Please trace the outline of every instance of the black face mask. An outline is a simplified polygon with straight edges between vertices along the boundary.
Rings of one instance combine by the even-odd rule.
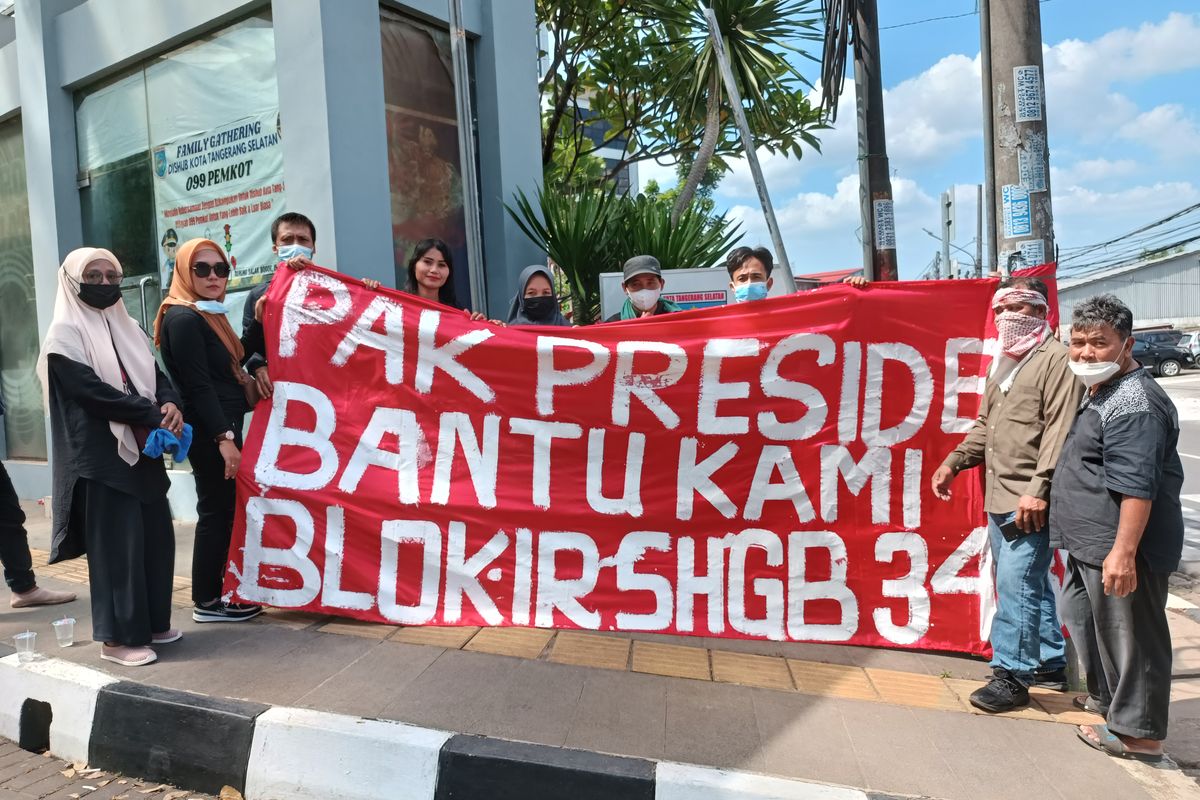
[[[556,299],[552,296],[525,297],[523,303],[525,315],[533,320],[545,320],[551,318],[557,306]]]
[[[103,310],[112,306],[121,299],[121,288],[119,284],[95,284],[81,283],[78,294],[81,301],[90,306],[99,310]]]

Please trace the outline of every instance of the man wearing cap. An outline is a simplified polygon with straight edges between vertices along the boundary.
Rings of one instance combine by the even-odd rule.
[[[671,301],[661,298],[661,292],[665,284],[660,263],[653,255],[637,255],[625,262],[623,272],[623,286],[627,297],[620,311],[604,321],[609,322],[634,319],[681,311],[680,307]]]
[[[989,712],[1003,712],[1029,704],[1029,687],[1036,685],[1066,691],[1065,648],[1048,571],[1051,559],[1048,524],[1048,505],[1052,477],[1084,389],[1071,372],[1067,348],[1053,335],[1047,320],[1047,287],[1037,278],[1019,277],[1003,281],[991,302],[1001,350],[992,363],[978,417],[966,437],[935,472],[931,481],[933,493],[942,500],[950,499],[950,485],[959,472],[982,463],[985,467],[985,509],[995,570],[997,609],[991,628],[993,679],[970,696],[971,705]]]

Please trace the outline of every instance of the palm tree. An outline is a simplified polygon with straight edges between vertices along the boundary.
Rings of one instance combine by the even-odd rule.
[[[819,143],[811,131],[823,127],[820,112],[809,105],[804,89],[811,85],[788,60],[789,52],[812,60],[812,56],[794,44],[800,40],[817,40],[818,15],[812,9],[815,0],[642,0],[667,29],[669,54],[663,65],[676,73],[676,90],[683,99],[680,110],[682,130],[702,131],[700,144],[671,214],[675,221],[690,205],[728,127],[728,103],[704,14],[705,5],[713,8],[737,86],[744,100],[751,129],[758,135],[780,139],[780,150],[800,156],[802,142],[818,150]],[[704,107],[702,120],[697,111]]]

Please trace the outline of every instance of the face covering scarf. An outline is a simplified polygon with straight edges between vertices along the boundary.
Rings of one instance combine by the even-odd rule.
[[[1050,333],[1049,325],[1044,319],[1013,311],[1003,311],[995,316],[1001,353],[993,359],[990,375],[998,384],[1002,392],[1006,394],[1011,387],[1021,367],[1032,352]],[[992,305],[994,309],[1013,303],[1023,303],[1043,308],[1047,306],[1045,298],[1039,292],[1018,288],[999,289],[994,295]]]

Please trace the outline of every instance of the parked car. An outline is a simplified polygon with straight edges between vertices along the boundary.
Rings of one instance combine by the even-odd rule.
[[[1169,344],[1158,344],[1146,341],[1135,334],[1132,354],[1134,358],[1153,374],[1164,377],[1172,377],[1177,375],[1185,368],[1191,368],[1196,366],[1196,358],[1189,351],[1177,346]]]
[[[1162,330],[1136,331],[1131,335],[1135,341],[1142,341],[1149,344],[1178,346],[1183,335],[1182,332],[1172,329],[1166,329]]]
[[[1200,331],[1192,331],[1184,333],[1177,346],[1189,351],[1194,358],[1200,358]]]

